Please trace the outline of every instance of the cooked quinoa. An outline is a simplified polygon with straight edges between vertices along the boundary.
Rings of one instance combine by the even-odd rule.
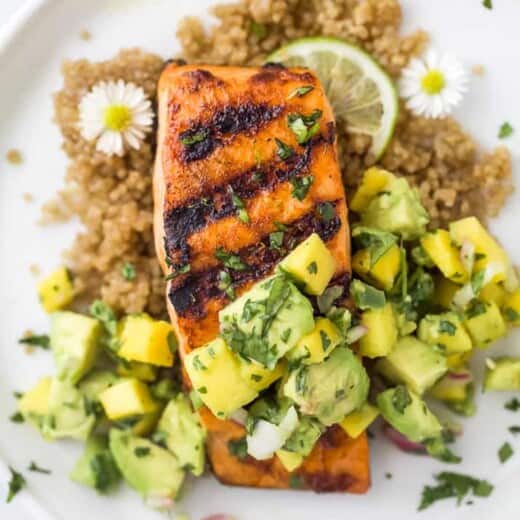
[[[145,310],[158,317],[165,314],[164,281],[155,257],[152,223],[152,191],[153,143],[151,138],[137,151],[131,151],[124,157],[107,157],[80,136],[77,126],[79,100],[97,81],[122,79],[142,87],[147,95],[154,99],[157,81],[163,65],[162,58],[136,50],[122,52],[112,60],[96,64],[83,60],[65,63],[63,67],[64,87],[55,96],[56,121],[63,133],[63,147],[70,159],[65,186],[57,200],[45,206],[43,221],[62,220],[77,214],[84,226],[65,258],[74,275],[74,285],[80,302],[100,297],[120,312],[137,312]],[[213,12],[219,21],[207,32],[199,18],[187,18],[179,25],[178,36],[183,46],[182,57],[189,62],[240,66],[261,64],[268,54],[293,38],[320,35],[336,36],[358,44],[374,56],[395,79],[411,58],[421,53],[429,40],[422,30],[406,36],[400,35],[401,11],[398,0],[243,0],[236,4],[215,6]],[[497,214],[512,190],[510,155],[505,147],[482,155],[476,143],[454,119],[431,120],[413,116],[403,106],[392,142],[380,162],[382,166],[405,177],[418,188],[435,227],[471,213],[483,219]],[[370,140],[363,136],[348,134],[348,129],[341,125],[338,129],[339,154],[348,195],[352,193],[367,164]],[[127,281],[121,269],[128,261],[136,267],[136,278]]]

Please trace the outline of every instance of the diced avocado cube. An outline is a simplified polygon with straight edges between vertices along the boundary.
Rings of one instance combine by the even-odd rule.
[[[520,390],[520,358],[510,357],[503,356],[498,358],[488,359],[486,365],[486,371],[484,379],[484,390],[503,391],[515,391]]]
[[[52,381],[52,377],[42,377],[32,389],[25,392],[18,402],[18,410],[29,424],[30,423],[39,430],[41,429],[43,419],[49,412],[49,400]]]
[[[79,383],[78,387],[81,393],[91,402],[99,402],[99,394],[116,383],[120,379],[113,372],[106,370],[97,370],[99,371],[94,371],[87,376]]]
[[[103,493],[110,491],[119,481],[121,476],[114,459],[108,447],[108,439],[100,435],[92,435],[88,439],[83,453],[76,463],[70,475],[71,480],[82,485],[96,489],[98,492]]]
[[[422,247],[433,262],[446,278],[460,284],[464,284],[469,280],[469,276],[460,257],[459,249],[453,245],[451,236],[448,231],[442,229],[438,229],[424,235],[420,240]]]
[[[192,411],[191,405],[189,400],[184,394],[178,394],[175,398],[170,401],[163,412],[157,427],[158,434],[165,444],[168,449],[177,457],[180,467],[191,472],[196,476],[201,476],[204,470],[205,456],[204,445],[206,434],[199,422],[198,415]]]
[[[356,252],[352,259],[352,267],[355,272],[368,281],[372,283],[377,287],[388,291],[393,287],[395,279],[400,270],[401,264],[401,255],[399,247],[394,244],[371,266],[370,263],[370,253],[367,249],[363,249]]]
[[[361,183],[353,197],[349,205],[350,209],[355,212],[363,212],[368,206],[372,199],[385,189],[385,185],[391,180],[396,178],[389,172],[380,168],[372,167],[365,171]]]
[[[450,309],[452,306],[453,299],[456,293],[461,287],[453,282],[440,275],[435,277],[434,282],[435,290],[434,294],[433,303],[437,304],[446,309]]]
[[[61,267],[39,283],[37,290],[40,300],[42,306],[47,313],[58,311],[66,307],[72,302],[74,294],[73,286],[67,268]]]
[[[99,394],[99,399],[108,418],[112,420],[118,420],[150,413],[155,411],[157,407],[157,403],[153,400],[146,384],[136,379],[126,379],[119,382],[108,388]]]
[[[319,363],[325,359],[343,340],[341,333],[333,323],[328,318],[316,318],[314,330],[300,339],[296,346],[292,350],[287,353],[287,358],[291,361],[295,361],[299,359],[305,364]]]
[[[97,359],[100,351],[100,343],[101,325],[97,320],[74,312],[63,311],[52,314],[51,323],[50,343],[54,356],[58,379],[76,383],[86,374],[90,371]]]
[[[418,330],[418,336],[420,340],[432,346],[436,346],[442,350],[442,352],[448,355],[471,351],[472,347],[471,339],[465,329],[459,317],[453,312],[448,312],[441,314],[431,314],[427,315],[421,320]]]
[[[206,406],[219,418],[226,418],[235,411],[254,400],[258,394],[258,390],[250,384],[251,380],[243,379],[240,362],[237,357],[227,346],[223,338],[218,338],[204,346],[196,349],[186,356],[184,364],[192,385]]]
[[[474,343],[479,347],[484,348],[488,346],[493,342],[507,334],[507,326],[502,316],[498,307],[495,302],[486,303],[475,300],[466,311],[466,317],[464,324],[470,335]]]
[[[373,198],[361,215],[361,221],[362,225],[401,235],[406,240],[412,240],[422,235],[429,221],[428,215],[421,203],[417,190],[412,189],[405,178],[394,178],[386,185],[384,191],[380,192],[377,197]]]
[[[319,295],[323,293],[328,285],[333,276],[336,269],[336,262],[332,254],[327,247],[318,234],[314,233],[293,250],[280,264],[280,268],[295,278],[298,282],[302,284],[306,293],[313,295]]]
[[[430,411],[425,403],[417,394],[403,386],[389,389],[379,394],[377,398],[377,404],[382,415],[389,424],[413,442],[421,442],[427,439],[434,438],[440,435],[442,431],[442,427],[435,415]]]
[[[412,336],[409,336],[399,339],[393,351],[386,357],[378,361],[375,368],[388,380],[395,383],[404,383],[412,390],[418,394],[421,395],[437,381],[447,370],[446,360],[444,356],[433,349],[433,348]]]
[[[286,362],[283,360],[278,363],[275,368],[271,370],[258,363],[252,361],[249,361],[239,358],[241,377],[250,387],[259,392],[269,387],[273,383],[279,379],[282,378],[286,371]]]
[[[139,493],[150,505],[153,500],[164,507],[167,500],[172,502],[177,496],[184,480],[184,473],[180,467],[177,458],[167,450],[145,439],[136,437],[128,432],[112,429],[109,435],[109,444],[110,450],[119,469],[127,483]]]
[[[294,453],[297,453],[303,457],[307,457],[312,451],[316,443],[319,439],[325,428],[317,419],[307,416],[301,416],[296,428],[292,433],[283,446],[283,450]]]
[[[138,436],[146,437],[152,433],[155,429],[159,420],[161,413],[163,407],[159,404],[155,402],[155,406],[154,410],[143,415],[135,418],[136,419],[131,426],[130,429],[133,435]]]
[[[169,367],[173,365],[174,357],[172,350],[169,343],[172,341],[171,337],[174,333],[171,325],[165,321],[155,320],[143,312],[143,314],[127,316],[121,324],[120,339],[121,344],[118,353],[120,357],[128,361],[135,361],[160,366]]]
[[[475,258],[474,273],[484,269],[491,264],[500,267],[499,271],[492,277],[491,282],[500,282],[506,280],[508,271],[511,263],[506,252],[475,217],[469,217],[450,223],[450,232],[451,236],[456,243],[461,245],[466,241],[472,243],[475,248]]]
[[[144,382],[152,382],[156,380],[157,374],[157,367],[153,365],[148,364],[134,361],[135,362],[127,362],[118,364],[116,371],[119,376],[127,378],[133,378],[138,379]]]
[[[512,293],[506,296],[503,302],[503,313],[506,320],[510,323],[515,326],[520,326],[520,290],[517,290]],[[498,301],[496,305],[500,305]]]
[[[361,324],[367,328],[367,333],[359,340],[359,351],[362,356],[373,358],[385,356],[391,353],[397,341],[398,334],[396,321],[393,309],[391,304],[387,302],[382,308],[374,309],[370,309],[363,312],[361,318]]]
[[[45,417],[42,427],[42,435],[47,438],[52,439],[71,438],[85,441],[90,434],[94,426],[96,419],[95,412],[86,404],[84,395],[73,385],[67,381],[61,381],[57,379],[53,379],[51,385],[49,399],[48,413]]]
[[[221,333],[228,347],[242,358],[257,362],[270,369],[274,369],[279,360],[291,349],[297,344],[301,337],[312,331],[314,325],[313,308],[309,301],[285,275],[276,275],[254,285],[248,292],[220,311],[219,316]]]
[[[498,283],[491,282],[482,287],[479,294],[479,299],[485,302],[495,302],[500,309],[504,304],[508,296],[502,284]]]
[[[276,451],[276,455],[285,469],[290,473],[292,472],[302,465],[304,458],[303,456],[297,453],[284,450],[280,449],[280,450]]]
[[[355,411],[350,414],[342,421],[339,424],[351,438],[357,438],[372,424],[379,414],[379,409],[366,401],[359,410]]]

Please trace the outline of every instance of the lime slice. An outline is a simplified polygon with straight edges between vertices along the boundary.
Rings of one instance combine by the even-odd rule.
[[[398,113],[398,99],[396,89],[392,80],[373,59],[372,57],[357,47],[339,39],[326,37],[310,37],[296,40],[276,51],[267,58],[267,62],[280,62],[287,66],[307,67],[317,74],[332,105],[336,118],[346,121],[351,132],[372,136],[371,153],[376,160],[382,155],[392,136]]]

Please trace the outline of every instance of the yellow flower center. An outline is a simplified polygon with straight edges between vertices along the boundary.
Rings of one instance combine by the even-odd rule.
[[[435,69],[431,69],[428,73],[424,75],[421,81],[421,87],[425,93],[432,96],[440,93],[444,89],[445,85],[445,78],[442,72]]]
[[[127,106],[123,105],[111,105],[105,109],[104,116],[104,121],[105,127],[111,130],[120,132],[125,130],[129,125],[131,121],[132,117],[131,112]]]

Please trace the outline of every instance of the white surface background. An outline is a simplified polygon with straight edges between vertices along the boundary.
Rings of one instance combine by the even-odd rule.
[[[201,14],[210,0],[55,0],[10,49],[9,60],[0,61],[0,240],[0,293],[2,300],[0,323],[0,458],[22,470],[33,460],[54,470],[52,477],[26,472],[30,490],[19,495],[9,507],[3,504],[8,476],[0,470],[0,520],[91,520],[95,518],[154,520],[162,517],[145,509],[135,494],[124,493],[113,499],[102,498],[69,482],[66,476],[79,450],[73,443],[44,443],[28,428],[6,422],[15,404],[9,392],[22,389],[52,366],[44,353],[29,358],[17,349],[16,340],[25,329],[44,330],[47,322],[36,302],[34,284],[27,267],[36,260],[46,270],[57,263],[59,252],[73,234],[70,225],[43,231],[34,224],[38,214],[37,205],[50,197],[60,185],[66,161],[59,149],[59,131],[50,124],[52,108],[49,94],[60,86],[59,63],[63,57],[108,58],[121,47],[138,45],[167,56],[175,52],[173,32],[180,13]],[[331,495],[318,497],[309,493],[254,491],[218,487],[206,478],[187,494],[186,508],[196,520],[202,515],[222,511],[235,513],[237,520],[342,520],[363,515],[364,520],[384,519],[455,520],[513,520],[520,512],[520,443],[506,434],[506,426],[520,423],[520,416],[502,410],[506,395],[479,398],[479,415],[465,422],[466,434],[455,450],[465,457],[463,465],[452,469],[432,460],[399,454],[382,441],[372,445],[373,489],[367,497]],[[456,115],[486,147],[496,146],[498,126],[508,118],[518,131],[507,143],[513,150],[517,167],[520,141],[520,30],[520,2],[513,0],[494,0],[495,10],[486,11],[479,0],[403,0],[406,28],[421,26],[432,33],[437,47],[455,52],[470,66],[477,63],[486,66],[486,77],[473,79],[471,92]],[[497,486],[493,498],[477,501],[474,506],[457,509],[451,501],[440,504],[421,514],[414,513],[423,484],[432,482],[431,474],[444,469],[451,469],[490,479]],[[493,227],[519,264],[518,215],[520,197],[516,194]],[[506,439],[516,447],[517,455],[502,467],[495,452]],[[25,154],[23,167],[8,166],[3,159],[6,149],[18,146]],[[0,25],[22,1],[0,0]],[[37,203],[28,208],[20,198],[27,190],[37,195]],[[92,29],[93,40],[85,43],[77,37],[81,28]],[[517,335],[507,340],[507,348],[520,352]],[[386,470],[395,474],[391,481],[384,480]],[[53,514],[46,515],[38,503]]]

